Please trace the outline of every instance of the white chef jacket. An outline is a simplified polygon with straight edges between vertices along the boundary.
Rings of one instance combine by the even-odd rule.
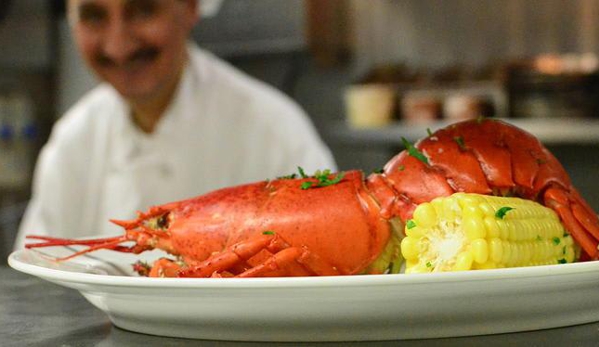
[[[244,74],[191,43],[188,48],[190,57],[173,100],[152,134],[145,134],[135,126],[126,103],[110,85],[102,84],[87,94],[56,123],[48,142],[41,151],[34,175],[33,194],[20,227],[15,248],[21,248],[26,234],[50,235],[60,237],[72,237],[119,234],[123,231],[108,220],[135,218],[135,212],[159,204],[191,197],[222,187],[273,178],[294,173],[300,165],[308,174],[320,169],[336,169],[331,153],[323,143],[306,114],[291,100],[273,88]]]

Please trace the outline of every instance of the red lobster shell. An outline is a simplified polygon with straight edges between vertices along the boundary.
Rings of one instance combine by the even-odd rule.
[[[133,221],[114,221],[126,229],[124,236],[84,241],[32,236],[45,242],[28,244],[28,248],[73,244],[86,245],[90,247],[67,258],[102,248],[138,253],[150,249],[158,248],[180,257],[181,263],[163,259],[156,262],[150,276],[289,276],[376,273],[386,270],[375,261],[383,254],[387,260],[401,257],[389,220],[407,221],[418,204],[458,192],[515,196],[539,202],[557,212],[566,228],[583,250],[583,259],[598,259],[599,221],[593,210],[572,185],[566,172],[556,158],[532,135],[504,122],[491,119],[479,119],[457,123],[437,131],[401,152],[386,165],[382,173],[373,173],[365,179],[360,171],[350,171],[344,174],[297,178],[284,178],[221,189],[195,198],[154,207]],[[134,246],[121,245],[133,240]]]

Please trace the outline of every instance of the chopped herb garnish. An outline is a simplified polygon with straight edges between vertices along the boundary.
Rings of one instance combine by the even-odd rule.
[[[400,165],[398,168],[398,171],[404,171],[405,170],[405,166],[404,165]]]
[[[513,209],[514,208],[505,206],[496,211],[495,216],[496,217],[500,219],[503,219],[508,211],[513,210]]]
[[[275,233],[274,231],[268,230],[266,231],[265,231],[261,234],[266,235],[274,235]]]
[[[374,173],[380,174],[384,172],[384,169],[382,168],[376,168],[378,169],[374,169],[373,172]]]
[[[559,259],[558,262],[559,264],[563,264],[567,263],[567,260],[563,258],[561,259]]]
[[[560,238],[558,237],[554,237],[552,240],[554,244],[555,245],[559,245],[560,243]]]
[[[407,150],[409,155],[419,160],[428,165],[429,163],[427,158],[415,147],[406,139],[402,136],[402,141],[404,145]]]
[[[304,170],[303,169],[303,168],[298,166],[298,170],[301,177],[302,178],[308,178],[309,176],[305,174]]]
[[[314,178],[318,181],[315,182],[311,181],[306,181],[302,183],[300,187],[304,190],[314,187],[324,187],[336,184],[341,181],[345,174],[344,172],[337,173],[333,178],[328,178],[331,174],[330,170],[326,169],[328,170],[318,171],[312,177],[306,176],[302,169],[299,174],[304,178]]]
[[[537,241],[541,241],[542,239],[540,235],[537,235],[536,239]]]
[[[565,245],[562,249],[562,254],[564,254],[565,256],[566,252],[566,247]]]
[[[466,148],[464,142],[463,137],[459,136],[455,136],[453,139],[458,145],[461,150],[465,150]]]
[[[433,136],[433,132],[429,129],[431,128],[428,128],[426,129],[428,136]]]
[[[301,186],[300,186],[302,190],[304,190],[308,189],[312,186],[314,182],[306,181],[307,182],[302,182]]]
[[[318,176],[319,182],[318,186],[322,187],[332,185],[339,183],[344,176],[344,172],[340,172],[332,179],[328,179],[328,174],[319,177]]]
[[[407,221],[406,225],[407,229],[411,229],[415,227],[416,227],[416,223],[411,219]]]
[[[277,177],[277,179],[293,179],[297,178],[297,174],[293,173],[292,174],[284,176]]]
[[[429,262],[427,262],[426,265],[426,267],[430,267],[428,268],[432,267],[432,264]]]

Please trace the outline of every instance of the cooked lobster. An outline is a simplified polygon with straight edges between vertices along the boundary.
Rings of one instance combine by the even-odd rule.
[[[332,174],[325,171],[309,177],[300,170],[300,177],[292,176],[221,189],[195,198],[154,207],[130,221],[112,221],[126,229],[123,236],[89,240],[76,240],[39,236],[28,236],[43,242],[26,244],[27,248],[67,245],[84,245],[88,247],[61,260],[99,249],[138,253],[153,249],[161,249],[177,257],[174,261],[163,257],[150,266],[136,264],[138,272],[149,276],[190,277],[345,275],[371,273],[398,272],[401,261],[399,242],[403,228],[419,204],[459,192],[519,197],[538,202],[554,210],[559,216],[565,228],[581,248],[583,260],[599,259],[599,221],[595,212],[572,185],[567,174],[559,162],[534,136],[503,121],[483,118],[456,123],[430,134],[413,145],[404,140],[406,149],[389,161],[382,171],[365,177],[361,171]]]

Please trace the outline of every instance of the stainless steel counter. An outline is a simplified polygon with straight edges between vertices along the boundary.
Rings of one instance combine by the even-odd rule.
[[[69,289],[23,274],[4,266],[0,266],[0,345],[4,347],[20,346],[145,346],[263,346],[260,342],[249,343],[218,341],[200,341],[152,336],[125,331],[114,326],[105,314],[88,303],[77,291]],[[597,346],[599,339],[599,321],[595,323],[563,328],[520,333],[446,339],[350,343],[346,342],[321,344],[327,346],[350,346],[354,345],[373,346],[474,346],[483,345],[487,347],[502,346]],[[267,343],[271,346],[298,345],[289,343]],[[310,343],[301,345],[319,345]]]

